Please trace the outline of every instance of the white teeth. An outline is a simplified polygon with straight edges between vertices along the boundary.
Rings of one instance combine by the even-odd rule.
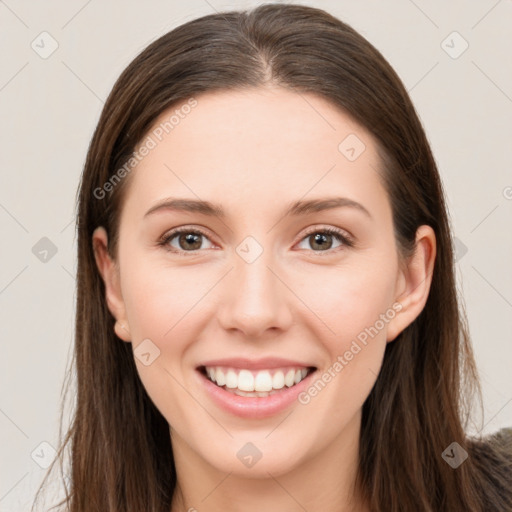
[[[267,396],[285,387],[290,387],[297,384],[309,374],[309,370],[304,368],[252,371],[246,369],[238,370],[233,368],[207,367],[206,372],[210,380],[214,382],[219,386],[232,391],[241,396]]]
[[[258,391],[263,392],[271,391],[273,386],[273,379],[268,371],[262,371],[257,373],[254,384],[254,388]]]
[[[224,374],[221,370],[216,370],[215,373],[215,379],[219,386],[222,386],[226,384],[226,378]]]
[[[285,384],[287,387],[291,387],[294,383],[295,377],[295,372],[294,370],[290,370],[286,373],[285,380]]]
[[[241,370],[238,376],[238,389],[243,391],[247,391],[247,392],[255,390],[254,383],[254,378],[251,372],[247,370]],[[264,391],[262,390],[256,390],[259,391]],[[217,382],[218,386],[220,384]]]
[[[275,389],[281,389],[284,387],[285,383],[284,375],[282,371],[277,371],[274,375],[272,379],[272,388]]]
[[[238,387],[238,379],[237,375],[233,370],[229,370],[226,375],[226,387],[233,389]],[[219,369],[216,371],[222,373],[222,370]],[[217,379],[215,381],[218,383]]]

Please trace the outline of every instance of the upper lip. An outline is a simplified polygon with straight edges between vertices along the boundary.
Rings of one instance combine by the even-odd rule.
[[[300,362],[300,361],[293,360],[276,357],[267,357],[265,358],[256,359],[240,358],[228,358],[205,361],[198,366],[198,368],[203,367],[215,367],[219,366],[253,370],[264,369],[269,369],[285,367],[292,367],[315,368],[312,364]]]

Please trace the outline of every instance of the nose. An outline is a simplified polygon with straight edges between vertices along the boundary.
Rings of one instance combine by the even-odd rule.
[[[276,270],[276,266],[269,256],[271,251],[264,251],[258,259],[250,264],[236,254],[234,260],[234,266],[223,281],[219,308],[217,318],[222,328],[228,331],[239,331],[248,339],[254,339],[264,337],[267,331],[283,331],[289,328],[292,323],[292,316],[289,301],[293,295],[285,284],[286,280]]]

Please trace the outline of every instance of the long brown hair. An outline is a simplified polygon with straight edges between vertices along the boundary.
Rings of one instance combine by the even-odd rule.
[[[404,259],[413,251],[417,227],[426,223],[434,229],[437,241],[435,266],[428,300],[421,314],[386,349],[382,370],[363,407],[358,482],[373,511],[470,511],[512,510],[511,497],[504,492],[509,464],[497,449],[486,459],[480,441],[468,439],[465,433],[473,396],[481,396],[465,318],[459,308],[454,275],[454,254],[442,183],[422,125],[404,86],[384,57],[354,29],[322,10],[298,5],[266,4],[249,11],[216,13],[183,24],[151,43],[121,74],[106,102],[88,150],[80,186],[77,209],[78,263],[74,364],[77,386],[76,406],[70,427],[57,455],[62,464],[64,449],[70,444],[70,491],[63,502],[69,512],[102,511],[168,511],[177,482],[168,424],[150,400],[137,373],[130,344],[119,341],[114,332],[114,319],[106,305],[104,284],[97,269],[91,241],[94,229],[102,224],[108,232],[110,257],[116,258],[119,219],[129,176],[117,183],[111,180],[126,163],[159,114],[171,106],[210,91],[277,85],[297,93],[315,93],[340,108],[374,135],[381,159],[381,175],[391,202],[397,247]],[[469,458],[455,470],[442,457],[443,451],[454,441],[469,453]],[[98,192],[110,180],[113,185],[104,198]]]

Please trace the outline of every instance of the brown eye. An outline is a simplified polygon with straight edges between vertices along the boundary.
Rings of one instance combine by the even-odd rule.
[[[352,247],[353,243],[347,234],[346,236],[341,230],[330,228],[324,228],[318,229],[309,231],[301,242],[306,241],[310,248],[315,252],[322,252],[335,251],[340,248],[347,247]],[[338,245],[333,246],[336,242],[334,241],[338,241]]]
[[[313,235],[309,235],[310,244],[313,249],[326,250],[330,249],[333,244],[332,238],[334,237],[332,235],[323,233],[318,233]]]
[[[167,249],[173,252],[181,253],[186,252],[190,252],[202,249],[204,239],[210,240],[209,239],[206,234],[202,233],[201,231],[188,229],[179,229],[171,232],[162,239],[161,244]]]
[[[201,238],[202,236],[201,234],[191,233],[184,234],[178,234],[178,244],[181,249],[187,249],[196,250],[201,248],[202,242]]]

